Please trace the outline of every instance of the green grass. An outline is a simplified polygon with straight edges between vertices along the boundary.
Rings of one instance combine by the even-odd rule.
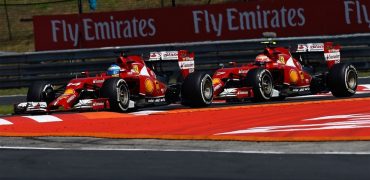
[[[13,89],[0,89],[0,96],[7,95],[26,95],[27,93],[28,88],[15,88]]]
[[[370,71],[366,71],[368,72],[358,72],[360,78],[361,77],[369,77],[370,75]]]
[[[13,112],[13,105],[0,105],[0,114],[4,114],[2,115],[8,114],[12,114]]]

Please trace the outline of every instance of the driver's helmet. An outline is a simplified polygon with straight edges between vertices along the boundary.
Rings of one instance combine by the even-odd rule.
[[[261,54],[257,56],[255,60],[255,61],[260,62],[271,62],[271,59],[269,57],[264,54]]]
[[[120,68],[121,70],[120,66],[116,65],[117,64],[113,64],[108,68],[107,73],[107,75],[114,76],[118,76],[120,72]]]

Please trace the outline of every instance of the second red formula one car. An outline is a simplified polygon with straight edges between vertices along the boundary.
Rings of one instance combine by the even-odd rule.
[[[108,109],[121,112],[148,106],[163,105],[176,102],[180,102],[185,105],[193,107],[199,107],[211,105],[213,92],[212,85],[212,78],[207,74],[194,71],[194,53],[190,53],[184,49],[179,51],[174,51],[152,52],[146,61],[140,56],[133,55],[128,56],[123,53],[117,59],[116,63],[109,67],[108,71],[92,77],[86,74],[85,77],[72,79],[67,85],[57,88],[53,85],[47,82],[36,82],[31,85],[28,91],[26,102],[15,105],[14,113],[36,113],[71,110],[97,110]],[[163,64],[172,63],[176,68],[172,74],[162,73]]]
[[[340,47],[334,45],[330,42],[325,43],[319,43],[299,44],[294,57],[288,48],[267,46],[262,53],[256,57],[255,62],[237,67],[225,68],[221,68],[214,73],[213,77],[214,99],[225,99],[230,102],[237,101],[243,101],[248,98],[254,101],[264,101],[272,99],[278,99],[282,100],[286,97],[330,92],[337,97],[348,97],[355,94],[357,86],[357,71],[353,65],[340,62]],[[315,63],[311,60],[306,58],[313,54],[317,58]],[[316,64],[323,64],[323,66],[311,66]]]

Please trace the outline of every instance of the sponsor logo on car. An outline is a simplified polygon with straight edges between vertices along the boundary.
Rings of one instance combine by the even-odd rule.
[[[66,102],[69,103],[76,98],[76,95],[73,95],[69,97]]]
[[[80,82],[76,82],[78,83],[69,83],[68,82],[67,87],[70,86],[78,86],[82,83]]]
[[[311,43],[307,44],[308,46],[308,51],[313,52],[317,52],[324,51],[324,43]]]
[[[95,84],[99,84],[104,82],[104,79],[95,79],[97,80],[93,80],[94,85]]]
[[[147,98],[147,102],[150,103],[154,103],[165,102],[165,98]]]
[[[193,69],[194,67],[194,61],[179,61],[179,65],[180,69]]]
[[[248,73],[249,70],[245,70],[241,69],[237,72],[240,74],[244,74]]]
[[[215,73],[216,76],[225,74],[227,72],[221,71],[219,71]]]
[[[324,54],[326,61],[339,61],[340,59],[340,52],[333,52],[331,53],[324,53]]]

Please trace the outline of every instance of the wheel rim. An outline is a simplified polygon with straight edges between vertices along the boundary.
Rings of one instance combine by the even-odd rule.
[[[263,75],[261,79],[261,89],[263,94],[267,97],[269,97],[271,95],[272,89],[272,81],[271,77],[267,74],[266,73],[264,74]]]
[[[47,103],[51,102],[54,98],[54,92],[53,88],[49,87],[45,88],[45,89],[43,93],[44,93],[44,99]]]
[[[351,69],[349,69],[347,73],[346,82],[347,89],[348,88],[354,90],[355,90],[355,89],[357,85],[357,75],[355,71]]]
[[[213,89],[212,82],[207,75],[203,80],[202,83],[202,92],[204,100],[209,101],[212,99],[213,93]]]
[[[122,83],[119,87],[119,103],[122,109],[127,109],[127,105],[129,102],[129,93],[127,87],[123,84]]]

